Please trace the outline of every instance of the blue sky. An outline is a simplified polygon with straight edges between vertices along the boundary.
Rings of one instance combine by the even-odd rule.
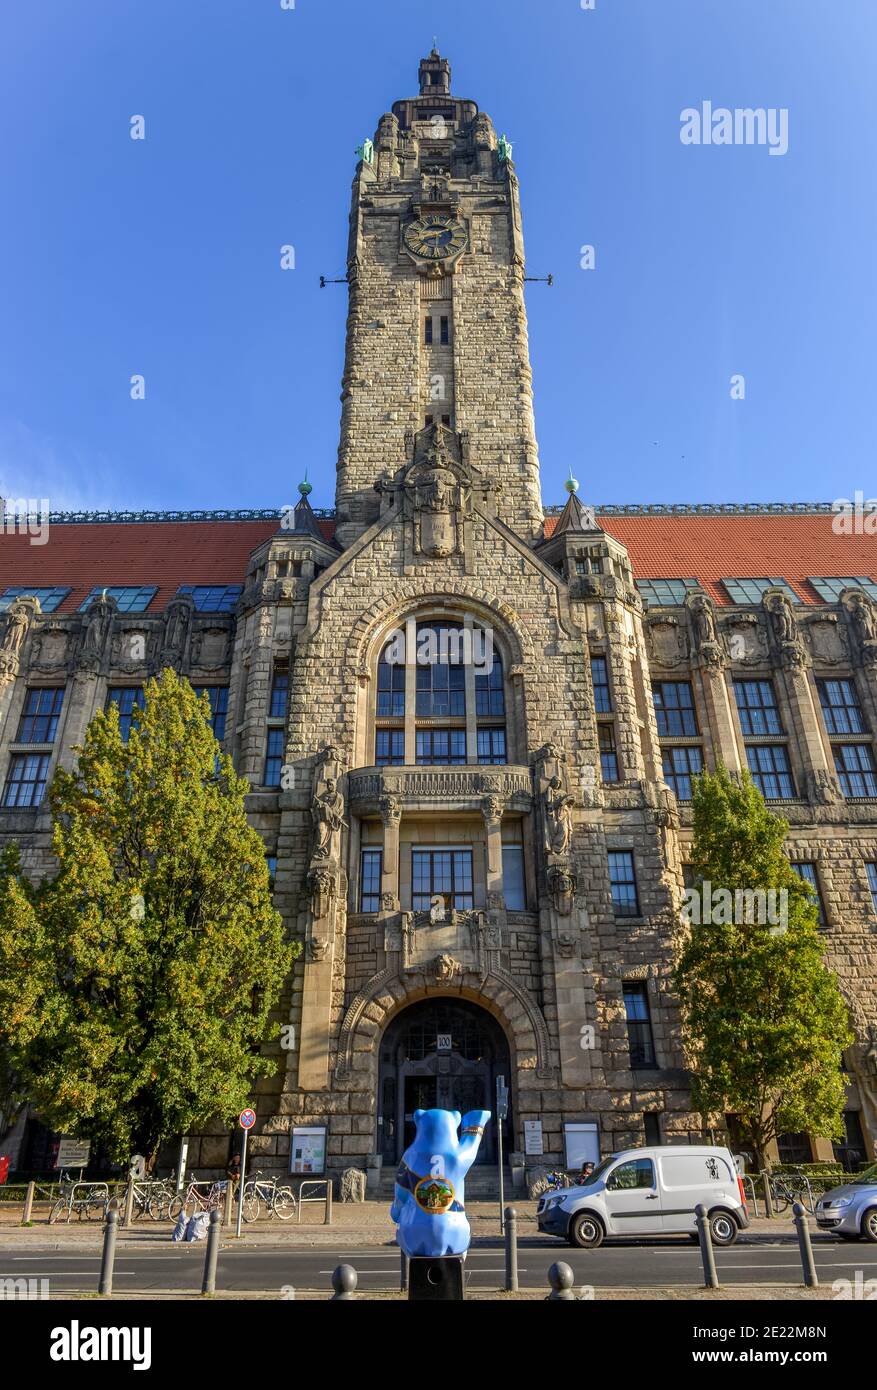
[[[527,287],[538,433],[546,501],[558,501],[570,466],[582,482],[581,497],[594,502],[824,500],[875,490],[875,293],[877,5],[873,0],[599,0],[587,11],[575,0],[445,0],[439,5],[402,0],[297,0],[293,11],[272,0],[18,0],[0,18],[0,169],[6,214],[0,221],[0,493],[49,499],[53,508],[283,506],[307,468],[315,505],[332,506],[347,290],[318,288],[318,275],[343,275],[354,149],[395,99],[416,93],[417,64],[435,36],[452,63],[454,92],[475,99],[513,143],[523,199],[529,275],[555,274],[555,287]],[[679,113],[707,99],[716,106],[788,108],[790,149],[780,158],[759,147],[683,147]],[[129,378],[143,373],[147,399],[130,400]],[[296,270],[279,269],[282,244],[295,245]],[[133,114],[146,117],[146,140],[128,138]],[[580,269],[582,245],[595,246],[596,270]],[[746,400],[731,399],[732,375],[744,375]]]

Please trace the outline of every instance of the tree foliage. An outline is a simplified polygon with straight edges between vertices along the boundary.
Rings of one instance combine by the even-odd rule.
[[[708,884],[711,891],[786,890],[782,926],[747,920],[745,912],[724,925],[690,925],[682,941],[676,967],[676,986],[681,1000],[686,1043],[693,1065],[693,1097],[702,1114],[727,1113],[737,1116],[742,1142],[752,1148],[762,1166],[767,1144],[781,1133],[804,1131],[829,1137],[841,1137],[844,1087],[840,1069],[842,1050],[852,1042],[846,1008],[836,977],[824,963],[817,908],[810,889],[793,869],[782,851],[789,824],[769,811],[748,772],[737,782],[723,769],[698,777],[694,792],[692,865],[698,889]]]
[[[146,685],[144,709],[135,711],[129,742],[122,741],[116,705],[91,720],[74,771],[59,769],[49,790],[58,873],[34,888],[21,873],[15,854],[4,858],[0,913],[0,1037],[40,1116],[59,1131],[101,1143],[120,1162],[137,1150],[154,1162],[160,1143],[219,1117],[228,1120],[252,1098],[253,1080],[273,1067],[258,1050],[269,1033],[268,1019],[298,948],[284,940],[281,918],[272,905],[264,844],[245,816],[246,780],[239,778],[212,734],[208,696],[197,697],[188,682],[169,670]]]

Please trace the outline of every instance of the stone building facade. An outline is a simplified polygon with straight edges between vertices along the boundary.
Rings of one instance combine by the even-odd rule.
[[[690,833],[690,776],[702,766],[752,767],[766,795],[790,822],[789,855],[821,895],[825,949],[849,1004],[857,1044],[848,1052],[847,1154],[874,1157],[877,1132],[877,561],[873,537],[837,534],[827,508],[584,508],[571,481],[566,506],[543,511],[533,410],[520,198],[511,147],[474,103],[452,96],[450,65],[434,51],[420,64],[418,96],[395,103],[364,148],[353,182],[348,263],[349,305],[335,511],[316,514],[307,497],[281,515],[53,518],[46,547],[8,534],[0,558],[5,624],[0,643],[0,836],[19,839],[34,875],[50,869],[48,813],[38,794],[57,762],[70,764],[91,715],[113,698],[128,712],[144,679],[169,664],[211,692],[216,732],[253,788],[247,806],[275,868],[275,903],[304,949],[280,1005],[292,1047],[269,1046],[281,1068],[260,1086],[252,1145],[262,1169],[288,1170],[295,1129],[326,1127],[329,1171],[365,1167],[374,1191],[400,1158],[417,1104],[492,1109],[499,1076],[511,1090],[503,1140],[515,1170],[563,1162],[583,1144],[605,1153],[624,1145],[700,1138],[670,979]],[[229,1138],[220,1126],[191,1140],[190,1164],[204,1171],[224,1166]],[[830,1157],[831,1145],[819,1137],[787,1136],[787,1156]],[[495,1126],[483,1159],[496,1163]]]

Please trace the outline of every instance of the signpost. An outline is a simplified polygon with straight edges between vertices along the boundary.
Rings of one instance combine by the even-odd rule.
[[[236,1230],[236,1236],[241,1237],[242,1212],[246,1173],[247,1149],[247,1140],[249,1131],[255,1123],[256,1119],[255,1111],[251,1108],[245,1108],[239,1116],[239,1123],[244,1132],[242,1151],[238,1208]]]
[[[503,1075],[498,1075],[496,1079],[496,1108],[498,1132],[499,1197],[501,1234],[505,1234],[503,1154],[503,1124],[508,1112],[508,1104],[509,1092]]]

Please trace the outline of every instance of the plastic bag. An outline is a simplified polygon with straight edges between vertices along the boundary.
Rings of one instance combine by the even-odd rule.
[[[185,1237],[186,1242],[206,1240],[208,1235],[210,1212],[199,1212],[191,1217],[186,1228]]]
[[[186,1237],[186,1233],[189,1222],[189,1218],[186,1211],[182,1210],[176,1220],[172,1236],[172,1242],[182,1242]]]

